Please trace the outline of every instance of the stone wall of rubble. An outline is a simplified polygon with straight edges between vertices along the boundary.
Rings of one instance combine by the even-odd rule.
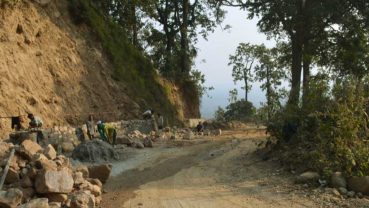
[[[14,145],[11,143],[0,142],[0,170],[2,175],[9,159],[10,153],[14,147],[15,153],[9,164],[10,168],[6,175],[4,188],[0,193],[0,207],[15,207],[26,208],[33,207],[52,208],[56,207],[79,208],[93,208],[101,202],[102,198],[102,185],[109,177],[112,165],[108,164],[95,166],[72,166],[68,159],[63,155],[58,155],[54,147],[50,144],[43,148],[38,144],[30,140],[25,140],[19,145]]]

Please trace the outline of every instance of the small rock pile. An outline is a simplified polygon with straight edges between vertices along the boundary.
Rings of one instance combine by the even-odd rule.
[[[106,181],[110,174],[113,165],[88,166],[77,166],[73,167],[67,158],[63,155],[57,155],[53,146],[49,144],[46,148],[43,148],[36,143],[30,140],[25,140],[19,145],[14,145],[11,143],[0,142],[0,158],[1,174],[3,174],[3,170],[7,163],[11,149],[15,148],[15,153],[13,158],[10,162],[10,167],[5,180],[5,184],[0,194],[0,207],[9,208],[17,207],[24,208],[32,208],[34,207],[47,208],[65,207],[70,208],[94,208],[96,204],[100,203],[102,199],[102,182]]]
[[[326,192],[336,196],[341,196],[345,198],[363,198],[369,196],[369,176],[361,177],[352,177],[347,180],[344,175],[340,172],[335,172],[331,177],[330,184],[332,188],[328,187],[324,189]],[[304,186],[308,187],[308,184],[318,184],[320,177],[319,173],[311,172],[305,172],[297,177],[295,182],[300,184],[304,184]]]

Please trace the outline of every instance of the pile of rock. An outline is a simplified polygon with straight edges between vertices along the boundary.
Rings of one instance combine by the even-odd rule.
[[[55,127],[51,128],[51,133],[69,134],[76,134],[76,128],[65,126],[53,126]]]
[[[1,174],[3,174],[3,169],[7,163],[11,149],[15,148],[15,153],[13,158],[10,162],[10,167],[5,180],[5,184],[0,194],[0,207],[17,207],[19,204],[21,208],[38,207],[46,208],[51,207],[91,208],[101,202],[102,182],[105,182],[109,176],[112,167],[111,165],[91,166],[92,167],[81,166],[73,167],[67,158],[62,155],[57,155],[55,150],[51,144],[44,149],[36,143],[30,140],[25,140],[19,145],[14,145],[11,143],[0,143],[0,158]]]
[[[369,176],[361,177],[352,177],[347,180],[344,175],[340,172],[336,172],[332,174],[330,184],[331,188],[328,187],[324,189],[327,192],[336,196],[342,196],[346,198],[355,198],[353,197],[362,198],[365,196],[369,196]],[[295,182],[298,183],[303,184],[308,187],[309,184],[319,184],[320,175],[315,172],[305,172],[297,177]]]
[[[136,130],[132,132],[127,135],[132,139],[144,139],[148,136],[146,134],[142,134],[140,131]]]

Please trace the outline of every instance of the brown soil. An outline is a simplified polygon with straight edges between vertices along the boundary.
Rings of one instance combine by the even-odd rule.
[[[293,183],[296,176],[288,172],[273,158],[267,161],[263,161],[264,150],[257,151],[255,143],[264,139],[259,135],[265,132],[259,130],[247,131],[252,133],[246,133],[244,128],[243,130],[226,131],[222,137],[214,137],[204,140],[190,141],[191,145],[167,149],[168,142],[156,143],[156,147],[145,152],[134,151],[134,157],[141,161],[139,154],[149,154],[152,158],[145,160],[134,168],[123,172],[115,177],[111,177],[103,187],[108,193],[103,195],[103,201],[101,207],[107,208],[130,207],[143,207],[154,208],[171,207],[175,208],[182,207],[269,207],[369,207],[369,202],[365,199],[354,199],[348,200],[335,197],[326,193],[321,189],[304,188]]]
[[[45,129],[55,125],[78,124],[84,123],[89,113],[96,113],[109,112],[105,114],[95,114],[96,119],[107,121],[127,120],[140,117],[142,112],[146,110],[151,103],[144,104],[136,103],[135,98],[129,97],[124,83],[117,81],[113,79],[114,69],[100,43],[86,25],[78,26],[74,25],[67,10],[68,0],[51,1],[47,6],[41,6],[35,1],[22,0],[13,8],[0,8],[0,117],[9,116],[19,116],[18,107],[22,116],[30,112],[43,119]],[[184,112],[192,112],[183,104],[180,90],[170,82],[160,78],[162,84],[170,87],[173,104],[179,106],[178,117],[185,116],[197,116],[199,115],[184,115]],[[0,138],[6,139],[10,130],[11,119],[0,119]],[[24,126],[28,127],[29,120],[25,118]],[[196,106],[189,107],[196,110]],[[22,27],[21,31],[16,29]]]

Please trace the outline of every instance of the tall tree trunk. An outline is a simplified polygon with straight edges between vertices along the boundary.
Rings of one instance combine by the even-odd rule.
[[[243,72],[243,76],[245,84],[245,100],[248,101],[248,80],[246,68]]]
[[[310,70],[311,63],[310,50],[310,43],[307,39],[304,44],[303,59],[303,91],[302,100],[303,100],[302,104],[305,105],[308,103],[309,91]]]
[[[164,30],[166,31],[166,38],[167,38],[166,42],[166,46],[165,63],[165,68],[166,72],[171,72],[172,70],[172,58],[171,60],[172,54],[172,50],[174,43],[174,39],[175,33],[173,33],[173,31]]]
[[[183,0],[183,21],[181,27],[181,72],[185,74],[188,74],[189,72],[188,59],[187,55],[188,49],[188,40],[187,36],[188,20],[188,12],[189,6],[188,4],[189,0]]]
[[[301,34],[297,33],[296,34],[295,36],[291,38],[292,40],[292,70],[291,68],[292,76],[292,84],[289,101],[289,104],[296,105],[298,104],[298,102],[300,94],[301,76],[302,66],[302,49]]]
[[[270,99],[271,99],[270,95],[271,97],[270,92],[270,74],[269,67],[267,67],[267,77],[266,75],[267,81],[267,98],[268,114],[268,121],[270,120],[271,114],[271,103]]]
[[[303,67],[303,87],[304,93],[307,92],[308,92],[309,85],[310,73],[311,60],[310,53],[310,43],[309,41],[305,41],[304,46],[304,50]]]
[[[246,103],[248,100],[248,82],[249,81],[245,80],[245,97]]]
[[[361,90],[362,92],[362,85],[363,77],[361,76],[357,76],[356,79],[355,95],[355,100],[358,101],[360,96],[362,94]]]
[[[136,7],[135,2],[132,2],[132,13],[133,17],[132,15],[133,21],[132,19],[133,23],[133,45],[136,46],[138,45],[138,35],[137,22]]]

